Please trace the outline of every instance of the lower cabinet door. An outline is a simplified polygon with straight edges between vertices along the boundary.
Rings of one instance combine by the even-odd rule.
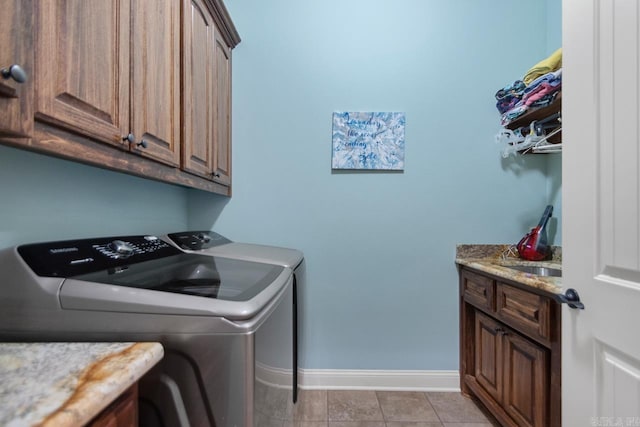
[[[136,383],[126,391],[87,425],[89,427],[138,427],[138,387]]]
[[[508,414],[516,421],[519,426],[528,426],[541,427],[548,426],[549,388],[549,357],[548,350],[514,333],[506,333],[503,337],[502,344],[504,348],[504,370],[503,407]]]
[[[475,323],[475,377],[477,382],[498,402],[502,402],[503,377],[502,344],[502,333],[504,330],[498,322],[484,315],[480,312],[476,310]]]
[[[519,427],[547,427],[549,414],[549,350],[520,335],[492,318],[477,310],[475,314],[475,377],[477,382],[484,389]]]

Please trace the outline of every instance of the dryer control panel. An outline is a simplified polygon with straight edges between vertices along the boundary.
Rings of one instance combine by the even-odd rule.
[[[212,231],[185,231],[187,232],[173,233],[167,235],[176,245],[185,250],[197,251],[230,243],[232,243],[232,241],[221,235]]]

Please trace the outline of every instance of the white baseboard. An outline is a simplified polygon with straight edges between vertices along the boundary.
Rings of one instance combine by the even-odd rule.
[[[292,369],[275,368],[258,362],[256,362],[255,370],[256,380],[271,387],[280,388],[291,388],[293,381]]]
[[[352,390],[427,391],[443,391],[451,392],[460,391],[460,380],[458,371],[435,371],[381,370],[328,370],[298,369],[298,383],[301,389]]]

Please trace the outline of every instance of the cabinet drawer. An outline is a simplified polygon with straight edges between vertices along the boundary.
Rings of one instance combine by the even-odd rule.
[[[496,287],[497,298],[497,306],[496,311],[498,318],[508,323],[513,327],[535,338],[539,338],[546,342],[550,341],[550,306],[551,302],[548,298],[525,291],[499,282]]]
[[[466,301],[480,308],[483,308],[489,311],[495,311],[495,283],[492,279],[466,271],[464,271],[462,275],[463,285],[463,294]]]

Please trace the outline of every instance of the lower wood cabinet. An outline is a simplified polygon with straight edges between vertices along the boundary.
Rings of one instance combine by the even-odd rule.
[[[550,296],[538,294],[517,283],[505,283],[500,279],[461,267],[460,276],[460,312],[461,318],[460,345],[461,355],[460,359],[461,389],[464,394],[471,395],[482,403],[503,426],[538,427],[561,426],[560,403],[561,394],[560,383],[560,305]]]
[[[549,350],[530,341],[507,329],[502,335],[503,367],[504,371],[503,397],[502,401],[503,407],[512,418],[521,426],[546,426],[548,418],[549,378]]]
[[[474,373],[476,382],[494,399],[498,402],[503,401],[504,367],[503,362],[502,339],[500,333],[504,330],[498,323],[476,311],[475,316],[475,369]]]
[[[549,367],[549,350],[521,336],[517,333],[476,310],[475,317],[475,345],[475,381],[514,419],[519,426],[546,426]]]
[[[88,424],[88,427],[138,427],[138,384],[136,383],[122,394]]]

